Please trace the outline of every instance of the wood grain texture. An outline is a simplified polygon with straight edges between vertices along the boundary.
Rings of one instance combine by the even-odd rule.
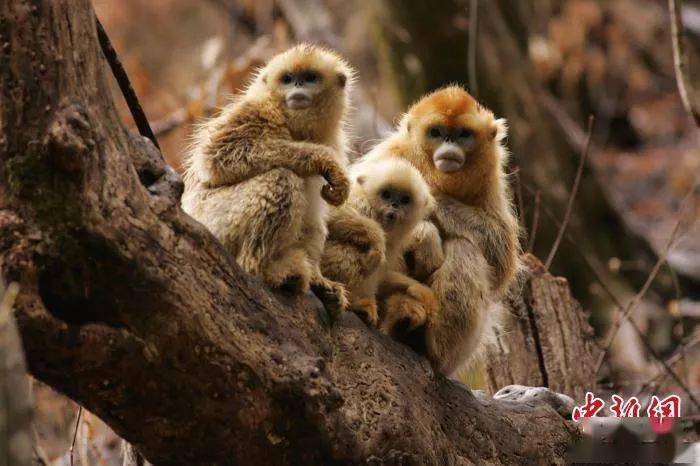
[[[594,334],[579,303],[572,298],[567,281],[563,278],[553,276],[546,272],[541,262],[532,255],[526,255],[524,260],[527,271],[523,281],[522,292],[510,298],[507,317],[503,332],[499,335],[497,347],[489,357],[486,368],[489,391],[495,392],[506,385],[546,386],[556,392],[563,393],[577,400],[584,399],[586,391],[595,389],[595,363],[599,350],[594,340]]]

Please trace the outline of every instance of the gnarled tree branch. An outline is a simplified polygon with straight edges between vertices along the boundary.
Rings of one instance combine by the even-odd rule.
[[[5,278],[21,283],[15,312],[31,373],[97,414],[155,464],[319,464],[393,460],[421,464],[563,462],[564,448],[576,431],[551,409],[477,399],[462,385],[434,375],[424,358],[367,328],[350,313],[331,326],[323,309],[311,298],[285,299],[267,292],[259,281],[241,272],[215,239],[178,208],[182,184],[148,140],[129,133],[119,121],[106,84],[105,69],[97,44],[93,13],[88,0],[20,0],[0,3],[0,61],[0,260]]]

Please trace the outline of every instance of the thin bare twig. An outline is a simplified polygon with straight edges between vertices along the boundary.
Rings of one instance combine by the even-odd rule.
[[[128,76],[107,34],[98,18],[95,15],[95,19],[100,46],[124,97],[132,116],[141,135],[151,140],[156,147],[160,150],[159,145],[141,105],[132,86]]]
[[[675,73],[678,89],[685,109],[695,122],[696,126],[700,127],[700,109],[697,108],[696,95],[689,72],[688,59],[683,31],[682,10],[682,0],[668,0],[671,26],[671,35],[673,50]]]
[[[700,410],[700,403],[687,385],[680,376],[675,373],[670,364],[661,357],[652,346],[636,323],[630,319],[629,321],[632,327],[639,337],[642,343],[650,354],[660,363],[667,374],[670,375],[686,394],[691,402]]]
[[[533,216],[532,222],[527,249],[527,252],[532,252],[534,248],[536,235],[538,229],[540,209],[541,199],[541,193],[538,189],[535,193],[534,201]]]
[[[74,466],[74,452],[77,435],[82,415],[83,409],[80,405],[79,408],[76,420],[71,446],[69,451],[70,453],[70,466]]]
[[[574,249],[581,257],[586,265],[592,272],[596,280],[604,291],[610,298],[616,307],[615,312],[622,312],[623,306],[618,298],[612,291],[603,278],[600,268],[591,257],[582,250],[580,246],[569,232],[566,232],[565,237]],[[633,329],[649,352],[653,359],[657,360],[667,374],[671,376],[686,393],[691,401],[699,407],[695,398],[687,386],[671,368],[672,362],[666,361],[656,352],[646,336],[639,328],[634,321],[630,321]],[[561,228],[562,222],[559,221],[556,216],[546,205],[542,205],[542,210],[557,227]],[[531,195],[536,196],[540,192],[529,186],[525,185],[525,187]]]
[[[478,100],[478,86],[476,65],[477,61],[478,21],[478,0],[470,0],[469,14],[470,16],[469,23],[468,66],[469,92]]]
[[[656,277],[660,269],[665,262],[670,252],[676,244],[678,239],[683,218],[683,212],[693,198],[694,193],[700,183],[700,176],[697,176],[692,186],[681,202],[677,216],[677,220],[673,230],[665,247],[651,271],[645,283],[639,291],[627,305],[624,310],[621,317],[618,316],[614,325],[604,346],[596,366],[596,373],[598,373],[614,339],[620,327],[624,321],[629,319],[630,315],[634,312]]]
[[[568,224],[570,220],[571,215],[576,195],[578,191],[584,168],[586,159],[590,150],[590,149],[594,119],[593,115],[589,115],[587,133],[585,147],[581,154],[574,182],[565,211],[565,215],[561,226],[544,265],[548,271],[555,256]]]
[[[662,383],[663,383],[667,375],[673,375],[672,371],[666,370],[666,367],[670,367],[677,363],[680,359],[684,357],[684,354],[687,349],[699,344],[700,344],[700,334],[695,335],[691,335],[681,343],[678,349],[669,357],[665,360],[663,366],[666,372],[660,372],[653,376],[646,382],[642,385],[637,393],[637,396],[644,392],[652,386],[657,386]]]

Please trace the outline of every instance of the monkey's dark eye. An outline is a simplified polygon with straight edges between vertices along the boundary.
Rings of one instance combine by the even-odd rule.
[[[473,133],[470,129],[464,128],[462,128],[459,135],[460,138],[464,138],[465,139],[470,137],[474,134]]]
[[[312,84],[317,82],[320,81],[320,77],[318,73],[314,72],[307,72],[303,74],[303,78],[304,82]]]
[[[428,135],[432,138],[438,138],[441,136],[441,132],[439,128],[437,127],[431,127],[428,131]]]
[[[385,189],[386,190],[382,190],[380,194],[383,200],[389,200],[391,197],[391,193],[390,191]]]
[[[404,195],[400,198],[400,202],[402,205],[406,205],[410,204],[411,200],[411,197],[408,195]]]
[[[280,77],[280,81],[284,84],[291,84],[293,81],[293,76],[289,73],[285,73]]]

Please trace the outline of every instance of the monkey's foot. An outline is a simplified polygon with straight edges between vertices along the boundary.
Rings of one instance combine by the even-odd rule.
[[[386,312],[381,322],[379,327],[382,332],[394,337],[398,329],[411,331],[423,325],[428,321],[430,313],[421,299],[402,293],[398,293],[391,296],[386,302]]]
[[[417,325],[419,325],[432,320],[439,310],[439,303],[433,291],[427,286],[420,284],[415,284],[408,287],[406,291],[408,295],[416,300],[421,304],[426,316],[422,317],[423,321]]]
[[[320,276],[312,280],[310,287],[314,293],[324,305],[333,319],[338,316],[347,309],[348,305],[347,291],[343,285]]]
[[[280,259],[271,263],[264,272],[264,280],[271,286],[283,292],[291,294],[303,294],[309,291],[311,276],[311,267],[305,253],[300,250],[292,250]]]
[[[349,306],[349,310],[357,314],[368,326],[377,327],[378,321],[378,313],[376,300],[372,297],[370,298],[363,298],[352,301]]]

